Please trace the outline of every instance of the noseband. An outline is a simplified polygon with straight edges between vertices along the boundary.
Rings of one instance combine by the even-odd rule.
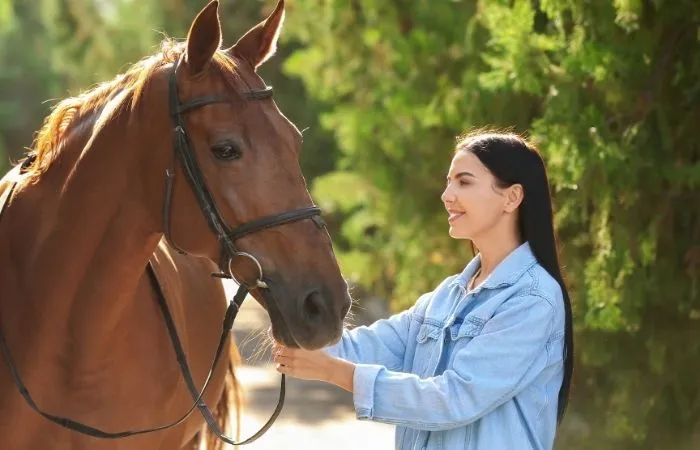
[[[164,235],[170,246],[182,254],[187,254],[173,242],[170,226],[175,168],[175,159],[179,160],[182,169],[204,216],[220,247],[219,273],[213,276],[233,279],[240,285],[225,313],[220,340],[210,369],[201,390],[196,389],[176,328],[152,263],[148,263],[147,270],[156,290],[157,298],[182,375],[194,402],[181,418],[172,423],[152,428],[131,431],[109,432],[66,418],[46,413],[37,406],[21,378],[3,334],[0,331],[0,346],[16,386],[28,405],[43,417],[63,427],[98,438],[114,439],[164,430],[183,423],[197,407],[200,411],[210,430],[226,443],[233,445],[243,445],[255,441],[269,429],[282,410],[285,393],[285,374],[281,376],[280,395],[274,412],[262,428],[248,439],[238,442],[222,432],[203,398],[227,341],[240,306],[250,290],[259,289],[269,289],[270,281],[266,279],[262,266],[256,257],[237,248],[234,242],[244,236],[278,226],[310,218],[320,228],[325,226],[320,216],[321,210],[316,207],[306,207],[263,217],[240,225],[232,229],[223,218],[208,188],[185,127],[184,114],[208,105],[234,102],[234,97],[211,95],[180,102],[177,87],[177,75],[180,64],[179,60],[174,65],[169,78],[169,101],[170,115],[174,125],[174,156],[166,172],[165,194],[163,208],[163,221]],[[231,269],[235,257],[249,258],[258,268],[258,275],[254,283],[249,285],[235,279]],[[259,100],[271,98],[273,94],[271,86],[260,90],[253,90],[242,93],[246,100]],[[0,217],[14,189],[14,184],[0,199]],[[34,161],[31,156],[22,163],[21,171]]]

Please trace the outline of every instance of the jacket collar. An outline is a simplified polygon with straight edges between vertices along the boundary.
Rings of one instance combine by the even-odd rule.
[[[494,288],[509,286],[515,284],[521,276],[537,262],[528,242],[525,242],[515,249],[503,259],[486,279],[480,287],[492,289]],[[461,274],[456,278],[454,282],[466,290],[469,281],[481,265],[480,255],[478,253],[467,265]]]

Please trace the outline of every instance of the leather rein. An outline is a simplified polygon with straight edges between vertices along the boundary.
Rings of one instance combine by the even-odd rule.
[[[235,279],[231,269],[233,258],[242,256],[251,260],[258,269],[258,277],[252,286],[240,282],[236,293],[228,306],[223,320],[221,336],[209,371],[201,390],[196,387],[180,340],[161,285],[157,277],[152,261],[148,262],[147,271],[155,289],[158,302],[181,372],[193,401],[191,407],[177,420],[171,423],[145,429],[110,432],[67,418],[48,413],[39,408],[31,396],[18,371],[4,336],[0,329],[0,346],[16,387],[28,405],[41,416],[65,428],[97,438],[114,439],[160,431],[182,424],[198,408],[211,432],[224,442],[233,445],[244,445],[254,442],[270,428],[282,410],[286,390],[285,375],[281,374],[280,391],[277,406],[268,421],[251,437],[238,442],[223,433],[203,398],[216,368],[241,305],[250,291],[256,289],[269,289],[269,283],[257,258],[236,248],[235,241],[244,236],[277,226],[310,218],[319,227],[325,227],[318,207],[306,207],[256,219],[231,229],[223,218],[207,186],[185,127],[184,114],[207,105],[234,102],[234,97],[212,95],[195,98],[184,102],[180,102],[177,86],[177,75],[181,59],[174,64],[169,79],[169,108],[174,127],[174,154],[172,162],[166,171],[165,194],[163,208],[163,219],[164,235],[170,246],[182,254],[187,254],[173,242],[170,229],[170,220],[175,172],[175,159],[179,160],[180,165],[204,215],[221,248],[219,265],[220,273],[211,274],[218,277]],[[272,87],[244,92],[246,100],[260,100],[273,97]],[[16,187],[16,182],[0,196],[0,219]],[[26,170],[35,160],[31,154],[20,166],[20,171]]]

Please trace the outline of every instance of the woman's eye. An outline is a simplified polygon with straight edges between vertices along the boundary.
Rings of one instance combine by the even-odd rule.
[[[232,142],[226,142],[217,144],[212,147],[212,151],[217,159],[229,161],[234,160],[240,159],[242,156],[242,152],[236,144]]]

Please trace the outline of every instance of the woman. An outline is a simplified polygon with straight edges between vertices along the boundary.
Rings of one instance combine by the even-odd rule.
[[[566,410],[573,367],[573,339],[570,301],[559,266],[554,233],[552,208],[545,166],[534,146],[513,134],[478,134],[459,141],[447,177],[447,184],[441,198],[447,211],[450,237],[469,240],[479,251],[462,272],[447,278],[432,292],[422,295],[410,309],[367,327],[346,330],[337,344],[321,352],[275,347],[275,359],[278,371],[300,378],[327,381],[352,392],[357,417],[396,425],[396,449],[472,449],[476,450],[551,449],[554,444],[556,429]]]

